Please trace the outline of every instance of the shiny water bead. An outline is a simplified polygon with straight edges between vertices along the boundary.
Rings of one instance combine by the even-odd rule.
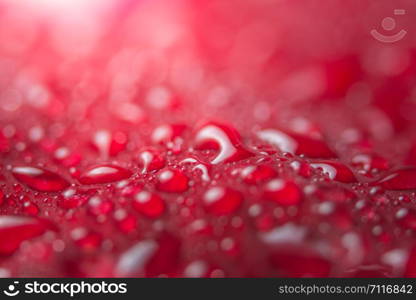
[[[88,201],[88,211],[93,215],[97,216],[101,216],[109,214],[113,209],[114,207],[114,203],[109,200],[102,200],[100,197],[96,196],[92,196]]]
[[[174,276],[178,272],[179,264],[178,258],[180,254],[181,241],[173,235],[166,233],[162,233],[157,239],[145,239],[138,242],[122,253],[117,263],[115,270],[118,276],[139,276],[154,277],[162,275],[167,275]]]
[[[323,173],[329,177],[329,179],[345,183],[352,183],[357,181],[355,176],[351,170],[346,166],[343,164],[339,162],[333,161],[315,161],[309,165],[311,165],[311,167],[322,170]]]
[[[257,184],[272,178],[276,176],[277,174],[276,170],[273,168],[267,165],[260,165],[256,166],[248,166],[243,169],[242,168],[241,174],[245,183],[252,184]]]
[[[145,173],[153,171],[158,170],[164,167],[166,162],[161,152],[155,149],[151,148],[146,148],[148,149],[142,149],[138,154],[138,159],[139,163],[142,168],[142,173]]]
[[[205,193],[203,197],[204,204],[207,211],[212,214],[217,215],[226,215],[234,213],[241,205],[243,200],[241,193],[230,188],[222,187],[216,186],[218,187],[212,187],[208,189]]]
[[[93,166],[82,173],[79,179],[80,183],[85,184],[102,184],[114,182],[129,178],[132,174],[132,172],[124,168],[114,165],[105,164],[101,165]]]
[[[76,245],[82,249],[83,250],[89,252],[95,251],[101,245],[102,241],[102,237],[99,233],[92,231],[87,230],[86,228],[80,227],[73,230],[72,229],[71,235]]]
[[[164,213],[165,209],[165,204],[162,198],[155,193],[151,193],[147,191],[141,191],[135,195],[132,203],[135,210],[144,215],[150,218],[158,218]]]
[[[125,210],[117,210],[114,215],[114,217],[117,223],[117,227],[123,232],[128,234],[134,231],[138,226],[137,222],[138,220],[137,216],[134,215],[126,212]]]
[[[37,216],[39,214],[39,210],[38,206],[34,203],[30,201],[25,201],[23,204],[23,209],[24,213],[30,216]]]
[[[44,192],[55,192],[60,191],[64,189],[69,186],[69,182],[59,175],[58,174],[39,167],[23,166],[17,166],[12,169],[12,173],[15,178],[24,184],[33,189]]]
[[[396,213],[396,220],[397,224],[405,229],[407,229],[416,230],[416,213],[414,210],[410,210],[405,208],[400,208]]]
[[[289,133],[281,130],[273,129],[265,129],[257,132],[257,136],[262,140],[278,148],[283,152],[287,152],[299,155],[304,155],[311,158],[335,158],[336,154],[329,148],[323,140],[317,139],[302,135],[294,133]]]
[[[223,124],[212,122],[210,122],[199,128],[199,129],[196,133],[195,138],[196,148],[200,150],[217,150],[218,152],[216,156],[211,160],[211,164],[217,164],[229,162],[233,162],[248,158],[253,155],[253,154],[244,147],[240,136],[236,130],[230,126]]]
[[[186,125],[182,124],[168,124],[166,125],[161,125],[155,128],[153,132],[151,137],[153,143],[160,144],[174,143],[176,141],[180,138],[181,138],[183,134],[186,129]]]
[[[128,142],[128,138],[126,133],[119,131],[111,132],[107,130],[98,130],[94,135],[92,139],[92,143],[97,150],[103,157],[114,156],[121,152],[125,150]]]
[[[366,154],[358,154],[354,156],[351,160],[352,165],[361,169],[367,172],[372,170],[376,170],[381,171],[389,169],[389,162],[384,158],[378,155],[365,153]]]
[[[186,191],[188,188],[189,179],[183,172],[177,169],[169,168],[160,171],[157,177],[158,181],[156,186],[158,190],[165,192],[178,193]]]
[[[275,202],[278,204],[285,206],[295,205],[299,204],[302,200],[302,192],[299,187],[295,182],[282,179],[273,179],[266,184],[264,191],[263,197],[268,200]]]
[[[51,223],[37,218],[18,216],[12,216],[4,215],[0,217],[0,255],[9,255],[14,253],[19,247],[22,242],[23,242],[41,235],[49,230],[55,230]]]

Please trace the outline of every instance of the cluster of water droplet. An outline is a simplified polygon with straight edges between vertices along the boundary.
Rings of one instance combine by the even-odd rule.
[[[264,128],[242,136],[229,124],[208,121],[192,128],[184,124],[158,126],[148,134],[149,145],[136,147],[127,134],[99,131],[77,149],[76,161],[64,159],[75,155],[69,150],[61,151],[65,146],[53,145],[44,138],[27,142],[25,152],[12,151],[20,142],[17,135],[4,137],[3,160],[0,217],[0,254],[7,258],[5,268],[12,274],[26,274],[30,268],[53,275],[156,276],[314,276],[374,274],[391,276],[404,274],[416,227],[416,212],[413,208],[416,169],[410,167],[393,169],[385,158],[367,151],[358,152],[357,147],[341,155],[337,155],[337,145],[331,145],[320,135],[294,132],[287,129]],[[27,264],[12,264],[24,260]],[[90,155],[103,158],[97,160]],[[57,156],[57,152],[67,152]]]

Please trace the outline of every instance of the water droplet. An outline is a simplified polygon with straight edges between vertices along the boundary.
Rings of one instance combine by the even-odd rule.
[[[73,230],[72,229],[71,235],[77,246],[88,252],[94,251],[101,245],[102,239],[101,235],[98,233],[90,231],[82,227],[80,227]]]
[[[159,151],[155,149],[149,149],[144,149],[143,150],[139,152],[138,157],[140,164],[142,167],[142,173],[145,173],[161,169],[165,166],[165,160],[160,151]]]
[[[92,142],[95,147],[101,155],[102,157],[106,158],[110,156],[115,156],[119,153],[125,150],[128,140],[126,134],[120,131],[112,132],[105,130],[100,130],[95,133]]]
[[[210,179],[209,169],[210,171],[210,165],[207,164],[202,162],[196,158],[192,157],[191,157],[183,159],[180,163],[183,164],[188,164],[193,165],[193,166],[192,170],[201,172],[200,173],[201,179],[204,181],[210,181],[211,177]]]
[[[211,122],[203,126],[197,131],[195,139],[197,149],[202,150],[218,150],[218,153],[215,158],[211,160],[211,164],[218,164],[224,162],[233,162],[248,158],[253,154],[245,149],[242,143],[241,138],[235,129],[227,125]]]
[[[9,255],[15,252],[19,247],[21,243],[27,240],[41,235],[48,230],[52,230],[53,226],[46,221],[40,219],[28,217],[14,216],[6,216],[2,215],[4,216],[0,216],[0,255]]]
[[[122,254],[119,259],[116,268],[116,273],[120,276],[129,276],[139,274],[143,274],[145,270],[146,265],[151,258],[158,249],[158,245],[156,241],[152,240],[143,240],[134,245]]]
[[[396,220],[398,224],[402,227],[406,229],[409,229],[416,230],[416,213],[414,210],[410,210],[403,208],[399,209],[396,213]]]
[[[358,154],[353,157],[351,161],[352,165],[365,171],[368,172],[372,170],[386,170],[389,168],[389,164],[387,160],[384,158],[380,156],[373,154]]]
[[[12,173],[16,179],[25,184],[29,187],[36,190],[44,192],[53,192],[60,191],[64,189],[69,186],[69,182],[57,174],[47,170],[40,168],[36,167],[24,166],[19,166],[12,169]]]
[[[81,162],[82,158],[80,154],[75,152],[71,152],[68,148],[64,147],[62,147],[55,150],[54,157],[59,163],[66,167],[72,167],[76,166]]]
[[[220,187],[212,187],[206,191],[203,197],[204,204],[207,211],[212,214],[217,215],[227,215],[233,213],[241,206],[243,199],[241,193],[232,189],[228,188]]]
[[[244,168],[241,172],[241,174],[245,183],[252,184],[257,184],[272,178],[276,176],[277,174],[276,170],[273,168],[267,165],[260,165],[256,166],[248,166]]]
[[[25,201],[23,204],[23,210],[25,214],[32,216],[37,216],[39,213],[39,209],[37,205],[30,201]]]
[[[161,197],[156,194],[145,191],[141,191],[134,196],[133,206],[135,210],[144,215],[151,218],[157,218],[161,216],[165,210],[165,206],[164,202]]]
[[[162,125],[155,128],[152,134],[151,138],[153,143],[158,144],[163,144],[174,143],[178,141],[182,136],[186,128],[186,125],[180,124],[171,124],[167,125]]]
[[[280,130],[272,129],[266,129],[258,132],[257,135],[260,139],[278,148],[283,152],[287,152],[299,155],[304,155],[311,158],[335,158],[336,154],[326,145],[324,141],[317,139],[298,134],[284,132]]]
[[[114,216],[117,222],[117,225],[119,229],[123,232],[128,234],[129,233],[133,232],[137,227],[137,217],[133,215],[128,213],[124,210],[120,210],[122,209],[116,211]]]
[[[139,276],[154,277],[162,274],[166,275],[170,275],[176,271],[180,252],[180,241],[176,238],[169,234],[163,233],[157,240],[149,239],[141,241],[134,245],[121,255],[116,267],[116,273],[120,276]]]
[[[285,206],[296,205],[300,203],[302,199],[302,193],[300,189],[297,184],[292,181],[289,181],[281,179],[275,179],[270,181],[266,184],[265,189],[263,196],[266,200],[272,201]]]
[[[94,196],[89,199],[88,204],[88,211],[93,215],[97,216],[101,216],[109,214],[113,209],[114,205],[111,201],[107,200],[103,200],[99,197],[98,196]]]
[[[81,175],[79,179],[80,183],[85,184],[101,184],[114,182],[129,178],[133,174],[128,170],[119,166],[111,165],[98,165],[88,169],[83,173]]]
[[[88,196],[77,192],[75,189],[70,188],[62,192],[62,198],[59,203],[59,206],[65,209],[70,209],[81,206],[82,205],[88,200]]]
[[[158,182],[156,186],[158,190],[166,192],[170,192],[177,193],[183,192],[187,190],[189,181],[188,177],[179,170],[177,169],[170,168],[160,171],[158,175]]]
[[[198,261],[194,261],[187,266],[184,271],[184,276],[190,278],[199,278],[204,277],[207,275],[208,271],[208,267],[207,263],[201,260],[196,260]]]
[[[311,162],[311,167],[321,169],[324,174],[328,176],[331,180],[333,180],[345,183],[352,183],[357,181],[354,175],[350,169],[342,163],[333,161],[316,161],[312,163]]]

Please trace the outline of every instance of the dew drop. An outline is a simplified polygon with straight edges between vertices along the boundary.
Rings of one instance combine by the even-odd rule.
[[[304,155],[311,158],[335,158],[336,154],[328,147],[324,141],[306,136],[298,134],[292,133],[287,133],[280,130],[272,129],[265,129],[258,132],[257,135],[260,139],[278,148],[283,152],[287,152],[299,155]]]
[[[302,193],[298,185],[292,181],[289,181],[281,179],[273,179],[266,184],[265,189],[263,196],[266,200],[272,201],[285,206],[296,205],[300,203],[302,199]]]
[[[24,166],[17,166],[12,169],[12,173],[16,179],[33,189],[44,192],[55,192],[60,191],[64,189],[69,186],[69,182],[67,181],[59,175],[50,171],[40,168],[36,167]]]
[[[157,218],[161,216],[165,210],[165,206],[164,202],[161,197],[156,194],[145,191],[142,191],[135,195],[134,199],[133,204],[134,209],[140,213],[150,218]]]
[[[19,247],[22,242],[41,235],[47,231],[53,229],[52,225],[46,221],[40,219],[28,217],[14,216],[0,216],[0,255],[9,255],[15,252]]]
[[[203,197],[204,204],[207,211],[212,214],[217,215],[228,215],[235,212],[242,204],[243,198],[240,192],[234,190],[229,188],[219,187],[212,187],[206,191]]]
[[[202,150],[218,150],[218,154],[211,160],[211,164],[218,164],[224,162],[233,162],[248,158],[253,154],[245,149],[242,143],[241,138],[235,129],[227,125],[211,122],[203,126],[197,131],[195,139],[197,149]]]
[[[252,184],[257,184],[270,179],[276,176],[277,174],[276,170],[273,168],[267,165],[260,165],[256,166],[248,166],[244,168],[241,172],[241,174],[245,183]]]
[[[158,190],[166,192],[178,193],[186,191],[188,188],[189,180],[187,176],[181,171],[173,168],[163,170],[158,173],[158,182],[156,186]]]
[[[129,178],[133,174],[128,170],[119,166],[111,165],[98,165],[88,169],[83,173],[81,175],[79,179],[80,183],[85,184],[101,184],[114,182]]]
[[[144,149],[138,153],[138,159],[142,168],[142,173],[145,173],[161,169],[165,166],[165,160],[160,152],[155,149]]]
[[[316,161],[312,163],[311,162],[311,167],[321,169],[324,174],[328,176],[331,180],[333,180],[345,183],[352,183],[357,181],[353,173],[348,167],[343,164],[339,162],[331,161]]]

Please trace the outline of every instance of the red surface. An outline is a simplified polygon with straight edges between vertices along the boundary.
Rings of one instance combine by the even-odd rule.
[[[0,6],[0,272],[8,276],[167,276],[174,277],[357,276],[416,276],[415,238],[416,232],[416,168],[415,33],[416,5],[411,1],[312,0],[292,1],[226,1],[154,0],[27,1],[23,4],[2,0]],[[403,40],[388,45],[376,40],[369,34],[372,29],[391,35],[381,25],[384,17],[394,17],[397,25],[392,34],[402,29],[409,31]],[[394,8],[406,9],[406,16],[394,16]]]

